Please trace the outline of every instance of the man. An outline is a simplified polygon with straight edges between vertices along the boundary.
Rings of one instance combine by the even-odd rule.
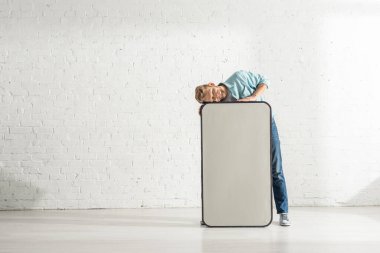
[[[261,94],[269,87],[269,81],[262,75],[249,71],[242,70],[234,72],[227,80],[216,85],[212,82],[202,85],[196,87],[195,92],[195,97],[197,101],[201,103],[208,102],[259,101],[263,101]],[[289,227],[290,223],[288,216],[288,199],[285,179],[282,167],[282,160],[280,146],[280,142],[277,128],[273,115],[272,117],[272,144],[271,148],[272,158],[271,164],[272,170],[273,186],[273,190],[275,202],[280,225]]]

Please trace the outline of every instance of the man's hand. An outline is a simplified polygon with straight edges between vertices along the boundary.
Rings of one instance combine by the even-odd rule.
[[[257,87],[257,88],[250,96],[237,100],[239,102],[244,101],[242,102],[247,101],[254,101],[256,100],[258,96],[264,92],[267,87],[268,86],[264,83],[260,83]]]
[[[238,101],[239,102],[250,101],[254,101],[258,98],[255,96],[247,96],[249,97],[242,98],[236,101]]]

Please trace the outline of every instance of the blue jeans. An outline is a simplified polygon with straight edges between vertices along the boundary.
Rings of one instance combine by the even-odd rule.
[[[272,116],[272,143],[271,148],[272,158],[271,165],[272,169],[273,187],[273,191],[275,203],[277,211],[277,214],[282,213],[288,213],[288,201],[286,185],[285,179],[282,166],[282,160],[280,146],[280,142],[277,127],[274,119]]]

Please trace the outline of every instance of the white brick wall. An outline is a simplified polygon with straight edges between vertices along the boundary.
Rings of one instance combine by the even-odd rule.
[[[276,115],[282,146],[285,172],[291,205],[380,205],[380,155],[379,81],[380,37],[377,32],[380,25],[380,6],[378,1],[237,1],[139,1],[0,0],[0,209],[47,208],[200,207],[200,129],[197,103],[194,99],[194,86],[205,82],[225,80],[234,70],[252,69],[268,76],[273,82],[266,95]]]

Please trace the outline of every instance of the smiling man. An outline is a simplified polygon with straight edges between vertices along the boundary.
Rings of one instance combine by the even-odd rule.
[[[269,87],[269,81],[264,76],[251,71],[239,70],[232,74],[227,80],[216,85],[214,83],[210,82],[206,84],[197,86],[195,90],[195,98],[199,103],[212,102],[230,102],[253,101],[263,101],[261,94]],[[290,223],[288,216],[288,199],[285,179],[282,166],[282,160],[280,146],[280,142],[277,128],[273,115],[272,117],[272,135],[271,133],[272,143],[271,149],[272,157],[271,165],[272,169],[273,187],[274,198],[275,202],[280,225],[289,227]]]

